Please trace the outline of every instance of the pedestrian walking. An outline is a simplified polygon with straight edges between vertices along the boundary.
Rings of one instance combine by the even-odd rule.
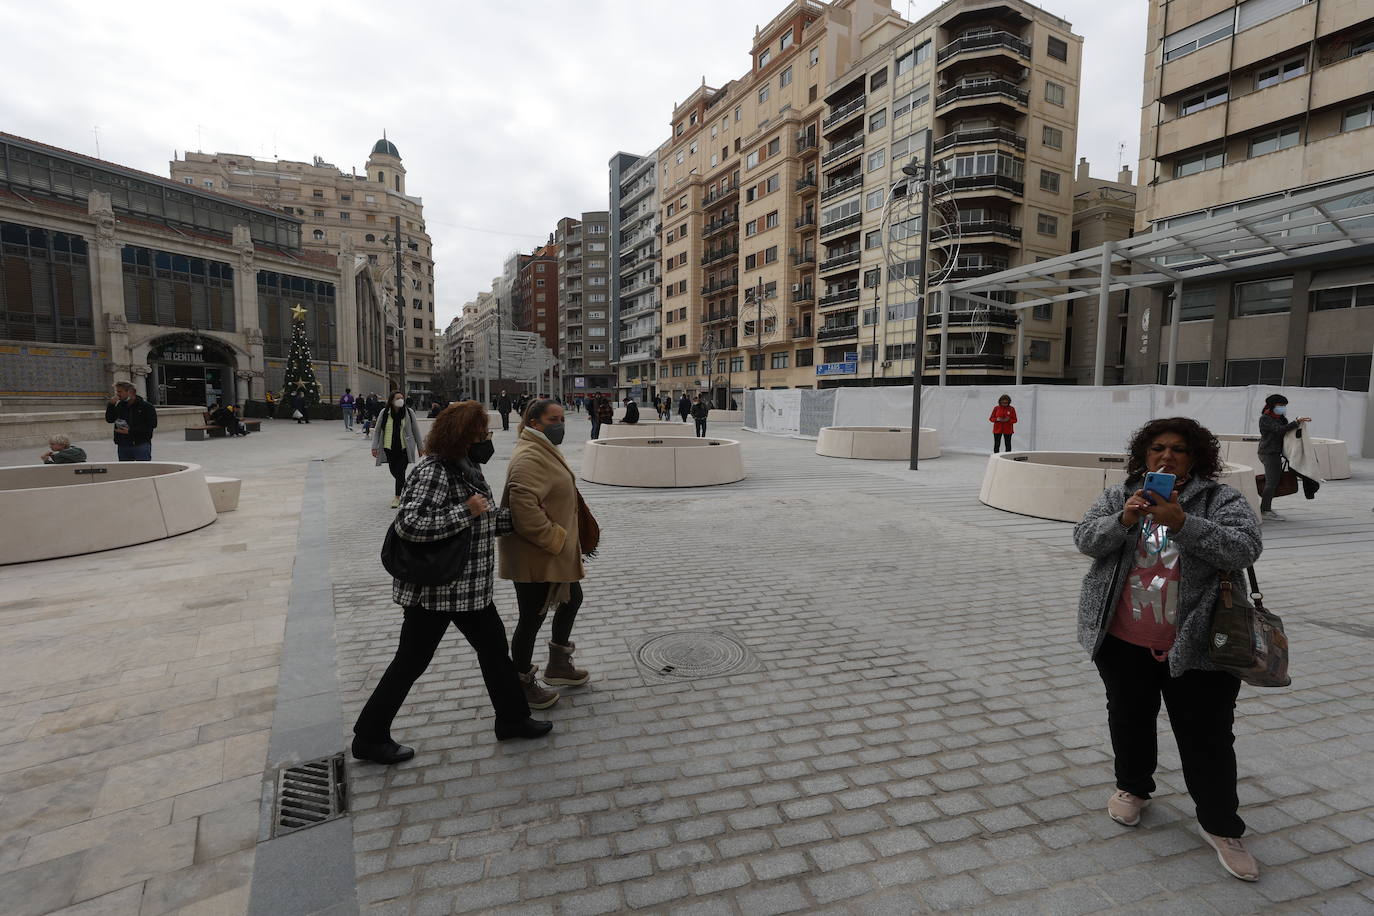
[[[635,400],[631,397],[625,397],[624,402],[625,411],[622,422],[626,424],[637,424],[639,420],[639,407]]]
[[[1272,509],[1272,504],[1281,481],[1284,469],[1284,439],[1288,432],[1299,428],[1302,423],[1310,422],[1311,418],[1304,417],[1291,421],[1287,419],[1288,399],[1284,396],[1276,393],[1268,396],[1258,422],[1260,441],[1257,451],[1264,471],[1265,484],[1261,499],[1261,516],[1264,521],[1282,521],[1284,517]]]
[[[589,682],[589,673],[572,665],[575,646],[571,639],[572,628],[583,599],[581,581],[585,575],[583,555],[596,549],[590,539],[595,523],[577,491],[575,475],[560,451],[565,431],[564,409],[550,399],[534,401],[524,415],[507,471],[502,506],[511,510],[513,533],[499,541],[499,576],[513,582],[520,614],[511,642],[511,657],[531,708],[540,709],[555,705],[560,693],[540,685],[533,659],[535,640],[549,610],[554,614],[543,681],[547,685],[580,686]]]
[[[603,395],[597,395],[594,401],[593,411],[595,416],[593,427],[593,439],[598,438],[601,427],[614,424],[614,413],[613,406],[609,398]]]
[[[293,411],[292,415],[298,424],[305,423],[311,423],[308,414],[308,407],[304,390],[298,387],[291,396],[291,404]]]
[[[346,388],[339,401],[343,416],[344,428],[348,431],[352,431],[354,426],[355,413],[356,409],[356,401],[351,392],[351,388]]]
[[[695,433],[697,437],[706,437],[707,420],[710,410],[710,406],[706,400],[705,394],[699,392],[696,402],[692,405],[691,414],[694,420],[695,428]]]
[[[686,422],[691,411],[691,402],[685,391],[678,402],[678,411],[682,422]]]
[[[672,410],[673,404],[671,395],[666,394],[660,399],[658,408],[659,416],[662,421],[667,422],[671,420]]]
[[[114,396],[110,398],[105,411],[105,421],[114,425],[113,437],[119,461],[151,461],[151,442],[157,423],[156,409],[149,403],[140,397],[133,383],[122,381],[115,384]]]
[[[1215,480],[1222,467],[1216,436],[1190,418],[1153,419],[1134,434],[1129,444],[1125,483],[1108,487],[1074,530],[1075,545],[1094,561],[1083,582],[1078,613],[1078,639],[1096,664],[1105,688],[1116,788],[1106,804],[1109,817],[1126,826],[1137,825],[1155,787],[1157,717],[1162,697],[1177,743],[1186,785],[1193,800],[1203,839],[1215,850],[1226,872],[1245,881],[1258,879],[1258,864],[1240,841],[1246,827],[1239,815],[1233,718],[1240,682],[1234,675],[1216,669],[1207,656],[1209,630],[1223,572],[1246,570],[1262,552],[1260,525],[1246,498],[1236,489]],[[1146,471],[1174,474],[1176,487],[1167,501],[1141,489]]]
[[[361,419],[362,433],[365,437],[370,435],[373,425],[373,421],[374,415],[372,409],[373,403],[373,399],[369,397],[365,399],[360,398],[357,404],[357,409]]]
[[[509,416],[512,409],[512,401],[508,393],[503,388],[499,393],[496,402],[496,408],[501,417],[502,425],[502,430],[509,430]]]
[[[451,405],[436,420],[425,441],[426,457],[414,467],[394,523],[397,535],[410,541],[433,542],[471,530],[469,556],[457,579],[443,584],[421,586],[393,579],[392,600],[405,610],[396,654],[364,706],[354,726],[353,757],[388,765],[413,758],[415,749],[398,744],[391,735],[391,724],[416,680],[425,672],[450,624],[454,625],[474,649],[494,713],[497,740],[538,737],[550,733],[553,724],[532,719],[510,656],[506,632],[493,600],[495,538],[511,531],[511,512],[493,507],[493,494],[480,469],[494,454],[484,405],[472,400]]]
[[[994,453],[998,453],[1000,444],[1005,444],[1005,451],[1012,451],[1011,438],[1014,430],[1014,426],[1018,421],[1017,414],[1009,395],[1003,394],[998,400],[989,418],[993,425],[994,441]]]
[[[389,406],[383,409],[377,420],[372,442],[372,452],[376,466],[387,464],[394,479],[394,497],[391,503],[392,509],[399,506],[408,465],[418,461],[417,433],[419,429],[414,411],[405,405],[405,401],[400,391],[392,393]]]

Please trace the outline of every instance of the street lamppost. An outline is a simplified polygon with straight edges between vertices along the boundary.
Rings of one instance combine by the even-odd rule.
[[[400,216],[396,214],[393,218],[394,235],[389,237],[384,236],[382,242],[394,241],[394,266],[397,302],[396,300],[399,330],[397,340],[398,366],[398,386],[402,396],[408,399],[405,371],[405,347],[404,342],[406,330],[405,293],[403,286],[402,253],[402,238],[400,228]]]
[[[919,283],[916,310],[917,343],[913,367],[912,420],[910,462],[909,466],[912,471],[918,469],[922,382],[924,366],[925,302],[927,292],[930,225],[930,185],[935,173],[933,158],[933,131],[927,130],[925,134],[925,145],[923,162],[915,158],[901,169],[910,181],[916,181],[921,193],[920,216]]]

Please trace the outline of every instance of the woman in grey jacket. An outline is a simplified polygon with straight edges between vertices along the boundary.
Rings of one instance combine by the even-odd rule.
[[[380,409],[373,436],[371,452],[377,466],[387,464],[394,479],[394,497],[391,503],[391,509],[399,507],[407,466],[418,461],[418,442],[419,432],[416,415],[406,404],[401,392],[393,391],[388,404]]]
[[[1259,433],[1261,437],[1257,452],[1264,470],[1265,485],[1261,500],[1261,517],[1268,521],[1283,521],[1282,516],[1272,510],[1272,503],[1281,480],[1283,469],[1283,447],[1285,435],[1311,419],[1306,417],[1290,421],[1287,417],[1288,398],[1278,393],[1268,396],[1258,422]]]
[[[1246,828],[1238,813],[1233,718],[1240,680],[1212,666],[1206,648],[1211,615],[1220,588],[1219,573],[1245,570],[1262,552],[1259,522],[1246,498],[1238,490],[1214,480],[1222,466],[1216,437],[1190,418],[1155,419],[1135,433],[1130,443],[1126,483],[1106,489],[1074,530],[1075,545],[1095,561],[1083,582],[1078,617],[1079,640],[1095,662],[1105,686],[1117,792],[1108,799],[1108,816],[1127,826],[1137,825],[1155,787],[1153,775],[1157,763],[1156,724],[1162,697],[1178,745],[1186,785],[1195,804],[1201,832],[1229,873],[1244,880],[1258,879],[1258,865],[1239,840]],[[1146,471],[1174,473],[1177,485],[1169,500],[1153,500],[1140,488]]]

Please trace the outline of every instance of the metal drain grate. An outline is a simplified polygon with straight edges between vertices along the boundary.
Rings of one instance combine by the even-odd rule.
[[[334,755],[280,768],[277,774],[272,830],[272,836],[278,836],[336,819],[347,813],[346,784],[344,778],[344,755],[340,753]]]
[[[633,656],[643,678],[650,683],[679,683],[683,681],[754,671],[760,666],[757,659],[739,640],[724,631],[709,631],[678,631],[657,635],[633,647]]]

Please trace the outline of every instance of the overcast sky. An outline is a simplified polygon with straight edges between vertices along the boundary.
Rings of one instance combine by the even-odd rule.
[[[565,3],[412,0],[400,5],[346,0],[309,4],[239,0],[231,5],[133,0],[112,3],[54,0],[39,4],[0,0],[0,17],[13,28],[6,44],[6,89],[0,96],[0,130],[85,153],[103,158],[165,176],[174,150],[222,151],[306,161],[316,154],[344,170],[361,165],[384,128],[402,153],[410,193],[422,196],[435,249],[438,328],[497,274],[507,252],[543,242],[561,216],[608,207],[608,159],[617,151],[648,153],[667,137],[672,108],[702,82],[719,86],[747,70],[753,32],[784,8],[786,0],[706,0],[670,4],[657,0],[581,0]],[[1070,21],[1084,40],[1078,155],[1089,157],[1096,175],[1114,177],[1122,143],[1125,162],[1134,166],[1138,142],[1146,0],[1045,0],[1044,7]],[[939,0],[892,0],[896,11],[914,20],[937,8]]]

